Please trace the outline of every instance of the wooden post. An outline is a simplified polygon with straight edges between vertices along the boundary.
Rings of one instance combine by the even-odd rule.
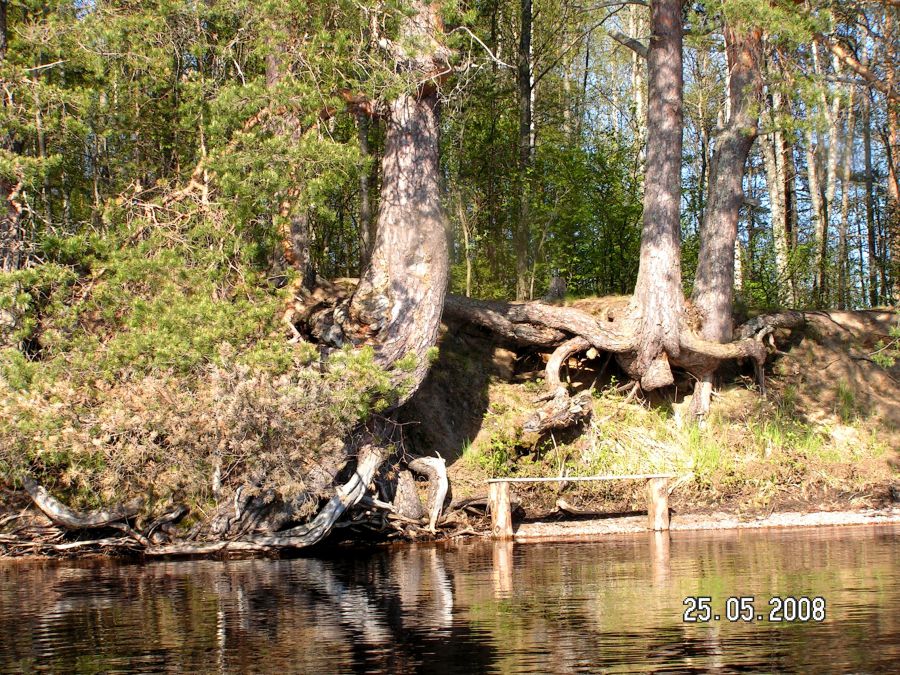
[[[494,538],[501,539],[509,539],[513,536],[509,490],[509,483],[505,482],[490,482],[489,501],[489,506],[491,511],[492,521],[492,530]]]
[[[648,510],[648,526],[650,530],[660,531],[669,529],[668,492],[668,478],[648,478],[646,487]]]

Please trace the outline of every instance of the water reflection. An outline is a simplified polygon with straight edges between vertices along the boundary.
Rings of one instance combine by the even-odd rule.
[[[0,563],[0,671],[96,672],[100,671],[281,672],[559,672],[638,671],[711,672],[756,671],[880,672],[900,662],[898,526],[813,531],[699,534],[658,533],[579,544],[515,546],[510,542],[434,547],[411,547],[292,560],[174,561],[147,565]],[[772,595],[820,595],[828,600],[828,620],[817,624],[729,623],[724,620],[695,624],[682,622],[685,596],[709,595],[722,615],[727,596],[752,596],[761,612]]]

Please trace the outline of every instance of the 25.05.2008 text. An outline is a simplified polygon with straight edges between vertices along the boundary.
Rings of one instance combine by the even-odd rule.
[[[826,601],[824,597],[790,596],[770,596],[765,610],[756,610],[755,596],[739,596],[729,597],[725,600],[724,609],[718,612],[714,610],[712,597],[706,596],[687,596],[682,603],[686,608],[683,614],[683,621],[691,623],[705,623],[725,620],[731,622],[823,622],[826,618]]]

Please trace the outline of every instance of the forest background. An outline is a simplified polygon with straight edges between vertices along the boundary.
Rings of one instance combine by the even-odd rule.
[[[385,128],[371,112],[411,87],[382,36],[395,34],[411,14],[410,2],[269,1],[53,2],[3,0],[0,4],[0,200],[0,305],[2,404],[0,470],[5,476],[37,475],[84,503],[98,504],[132,489],[164,501],[186,493],[199,504],[240,476],[267,474],[289,498],[327,486],[337,470],[309,479],[337,435],[406,396],[365,350],[340,353],[322,377],[306,368],[322,356],[305,342],[292,343],[282,318],[299,281],[361,277],[374,245]],[[440,170],[450,256],[450,292],[471,297],[518,300],[631,294],[638,276],[647,149],[649,7],[644,2],[489,1],[440,3],[441,42],[448,54],[440,79]],[[898,296],[898,41],[898,2],[726,1],[684,3],[684,148],[681,165],[681,267],[685,296],[691,296],[717,146],[733,116],[725,35],[730,24],[759,29],[761,91],[748,108],[760,131],[746,163],[734,264],[736,308],[862,308],[892,305]]]

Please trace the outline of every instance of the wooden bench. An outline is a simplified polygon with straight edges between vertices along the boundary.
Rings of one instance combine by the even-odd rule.
[[[510,501],[510,483],[575,482],[627,480],[646,480],[646,490],[648,517],[648,528],[656,531],[669,530],[668,493],[669,479],[674,478],[675,474],[636,474],[634,475],[616,475],[581,477],[521,478],[495,478],[488,481],[490,491],[489,498],[489,506],[492,517],[492,532],[495,539],[510,539],[513,535]]]

